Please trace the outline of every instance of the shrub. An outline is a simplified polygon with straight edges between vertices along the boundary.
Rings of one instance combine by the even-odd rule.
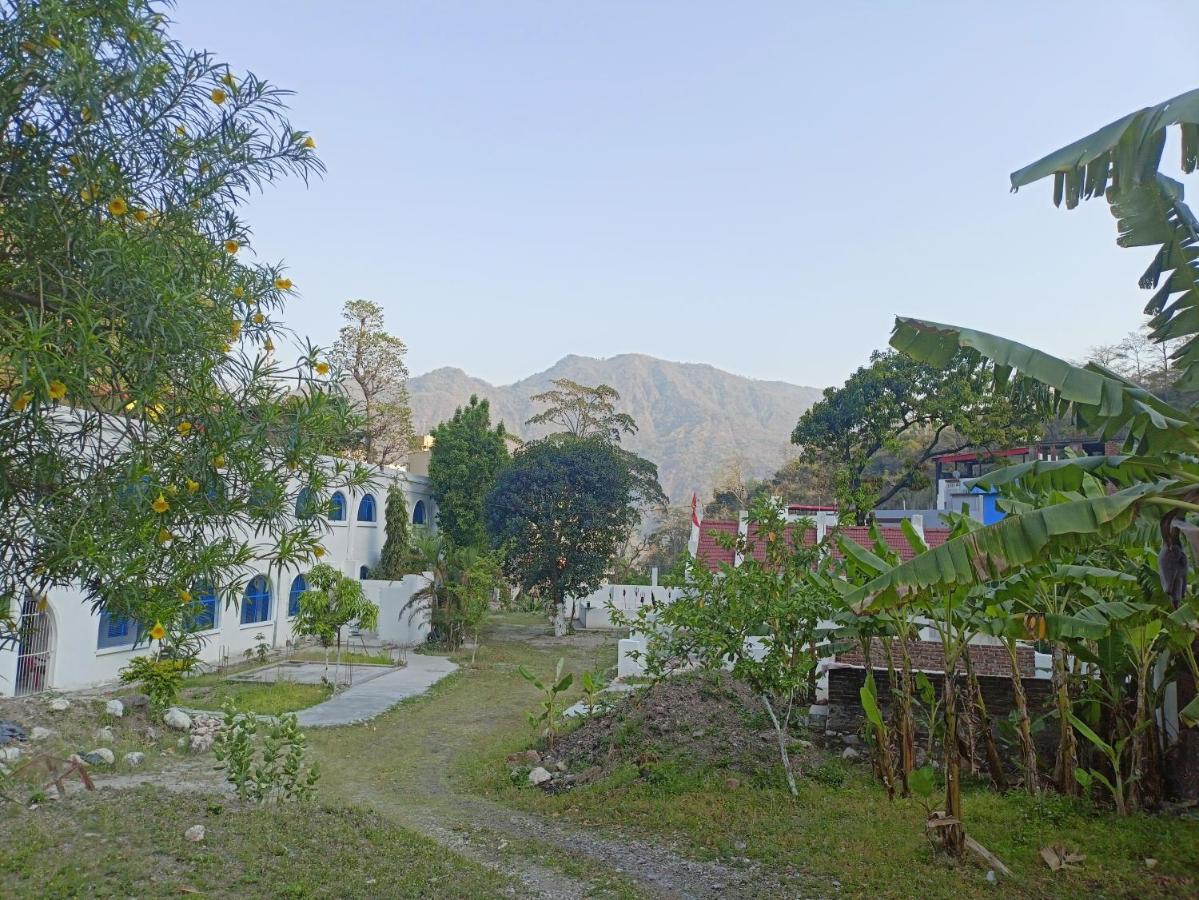
[[[176,701],[185,675],[195,667],[197,661],[193,658],[154,658],[146,656],[132,658],[128,665],[120,671],[120,681],[127,684],[138,682],[154,707],[160,709],[170,706]]]

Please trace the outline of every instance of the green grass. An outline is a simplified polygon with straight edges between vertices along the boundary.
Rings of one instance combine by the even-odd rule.
[[[195,709],[219,710],[227,698],[232,698],[237,710],[262,715],[277,715],[310,707],[327,699],[331,694],[331,688],[322,684],[304,684],[286,681],[260,683],[231,681],[213,676],[203,676],[186,682],[179,700],[180,705]]]
[[[198,893],[222,897],[493,897],[513,888],[512,882],[368,811],[303,804],[246,806],[227,799],[178,794],[144,788],[136,791],[101,793],[43,805],[34,811],[8,804],[0,821],[0,884],[5,897],[168,897]],[[187,842],[182,833],[195,823],[206,826],[206,839],[198,843]]]
[[[376,665],[395,666],[391,655],[386,652],[371,653],[355,652],[347,652],[343,650],[341,657],[342,664],[365,665]],[[325,662],[325,654],[323,649],[306,649],[297,652],[289,658],[293,660],[301,660]],[[336,658],[335,652],[331,652],[329,656],[329,665],[333,665]]]

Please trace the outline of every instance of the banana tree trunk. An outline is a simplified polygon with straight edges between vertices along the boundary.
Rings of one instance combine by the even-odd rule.
[[[946,660],[943,694],[945,705],[945,734],[943,744],[946,781],[945,814],[953,821],[940,829],[943,850],[952,856],[960,858],[965,848],[965,832],[962,824],[960,756],[958,744],[957,721],[956,660]]]
[[[907,781],[908,774],[915,769],[915,721],[913,710],[914,683],[912,673],[912,666],[908,642],[905,638],[901,643],[901,681],[900,702],[902,713],[900,723],[900,733],[899,738],[904,791],[906,797],[908,788]]]
[[[1074,775],[1077,764],[1077,747],[1074,730],[1070,720],[1072,709],[1066,665],[1065,650],[1059,643],[1055,643],[1053,649],[1053,681],[1059,719],[1059,742],[1055,770],[1055,778],[1059,792],[1065,795],[1074,796],[1078,795],[1080,787]]]
[[[992,724],[968,648],[963,655],[967,675],[970,684],[983,736],[988,765],[995,788],[1001,792],[1008,789],[1002,761],[994,735]]]
[[[1031,736],[1031,721],[1029,716],[1027,699],[1019,666],[1016,644],[1012,641],[1004,641],[1009,657],[1014,703],[1017,714],[1017,730],[1020,746],[1025,788],[1031,794],[1040,794],[1037,752]]]

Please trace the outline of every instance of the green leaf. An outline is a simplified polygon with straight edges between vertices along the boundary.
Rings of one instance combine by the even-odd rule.
[[[519,665],[517,671],[522,677],[533,685],[539,690],[545,690],[544,686],[539,679],[522,665]]]
[[[935,771],[931,765],[925,765],[909,773],[907,777],[907,783],[910,790],[920,798],[930,798],[936,789]]]
[[[1199,726],[1199,695],[1197,695],[1179,712],[1179,716],[1182,723],[1187,727],[1194,727]]]
[[[869,722],[877,729],[881,730],[885,727],[884,722],[875,697],[873,679],[868,679],[866,684],[860,688],[859,693],[864,712]]]
[[[1075,715],[1070,714],[1069,717],[1074,729],[1088,739],[1093,745],[1107,756],[1109,760],[1114,762],[1116,758],[1116,750],[1101,738],[1085,723]]]
[[[554,685],[552,690],[555,694],[564,692],[570,687],[573,682],[573,673],[568,673],[563,677]]]

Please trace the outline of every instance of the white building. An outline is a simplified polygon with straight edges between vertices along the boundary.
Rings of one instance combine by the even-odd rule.
[[[27,599],[19,611],[17,644],[0,649],[0,696],[18,696],[52,689],[73,690],[113,682],[132,657],[147,653],[146,645],[133,646],[139,631],[136,623],[104,614],[94,615],[78,589],[66,588],[51,590],[44,602]],[[284,648],[295,640],[292,624],[300,594],[306,589],[305,570],[278,568],[261,559],[240,597],[218,597],[209,591],[198,598],[206,606],[200,622],[209,626],[197,632],[206,639],[200,660],[213,664],[224,660],[237,661],[261,641],[273,648]],[[427,476],[391,467],[376,469],[374,482],[367,489],[335,491],[323,545],[326,551],[322,560],[349,576],[362,579],[378,561],[385,539],[387,489],[394,483],[402,489],[412,523],[434,528],[436,510]],[[421,576],[409,576],[399,582],[363,581],[367,597],[380,605],[379,638],[406,646],[421,641],[428,624],[405,608],[413,592],[425,583]]]

